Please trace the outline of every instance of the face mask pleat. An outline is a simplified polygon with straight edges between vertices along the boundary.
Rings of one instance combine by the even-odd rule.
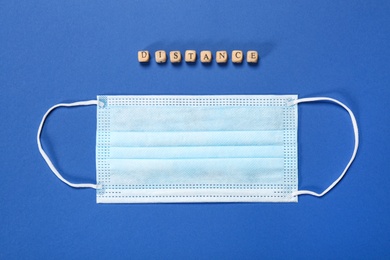
[[[138,159],[126,160],[116,159],[110,160],[112,173],[111,180],[112,183],[124,182],[134,184],[175,184],[192,183],[201,184],[212,183],[233,184],[235,185],[245,183],[275,183],[279,184],[283,183],[283,158],[220,158],[216,159],[163,159]]]
[[[171,131],[175,132],[186,131],[228,131],[277,130],[283,129],[283,107],[259,106],[247,106],[243,107],[227,106],[184,106],[186,107],[176,105],[142,106],[137,105],[124,108],[120,106],[116,106],[110,107],[111,113],[111,131],[134,131],[138,132]]]
[[[110,136],[110,143],[111,147],[135,147],[186,146],[256,146],[284,145],[283,141],[284,130],[273,130],[271,131],[200,131],[154,132],[143,132],[135,131],[121,132],[111,131]]]
[[[267,146],[254,146],[201,146],[179,147],[174,147],[170,146],[164,147],[111,147],[109,159],[207,159],[230,158],[284,158],[284,150],[282,145],[278,146],[267,145]]]

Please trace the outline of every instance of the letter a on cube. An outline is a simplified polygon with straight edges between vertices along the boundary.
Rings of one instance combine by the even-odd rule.
[[[201,62],[204,63],[210,63],[212,60],[212,55],[211,51],[207,51],[209,50],[205,51],[201,51]]]

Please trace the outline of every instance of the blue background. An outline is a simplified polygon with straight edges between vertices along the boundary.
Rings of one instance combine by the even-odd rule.
[[[77,1],[0,1],[0,86],[1,90],[0,165],[0,259],[120,259],[165,258],[194,259],[323,258],[390,258],[389,152],[390,44],[390,1],[380,1],[277,1]],[[72,189],[57,179],[39,154],[36,143],[36,132],[42,116],[49,107],[57,103],[93,99],[99,94],[295,94],[301,97],[328,95],[344,102],[355,112],[360,127],[361,145],[356,160],[341,183],[323,198],[301,196],[298,203],[269,203],[101,205],[95,203],[95,191],[90,189]],[[320,103],[299,105],[299,188],[322,191],[340,174],[352,153],[353,143],[352,127],[347,112],[335,105]],[[96,107],[59,109],[48,118],[43,134],[43,145],[65,177],[74,182],[95,182],[95,145]],[[253,49],[260,51],[261,60],[257,66],[227,64],[223,66],[182,63],[174,66],[170,63],[139,65],[136,52],[142,48],[153,52],[157,50],[216,50]]]

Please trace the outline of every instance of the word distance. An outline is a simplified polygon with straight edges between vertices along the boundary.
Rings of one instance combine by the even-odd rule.
[[[216,61],[216,62],[220,64],[227,63],[229,58],[228,52],[223,50],[215,52],[215,57],[212,52],[208,50],[204,50],[200,52],[200,56],[199,58],[202,63],[211,63],[214,57]],[[246,56],[242,50],[233,50],[231,53],[231,62],[238,64],[243,62],[245,57],[248,64],[249,63],[257,63],[259,59],[258,51],[251,50],[247,51]],[[154,54],[155,59],[156,63],[163,63],[167,62],[168,56],[171,63],[180,63],[182,60],[182,53],[178,50],[174,50],[169,52],[169,56],[164,50],[157,50]],[[196,62],[197,58],[197,52],[194,50],[186,50],[184,54],[184,58],[185,62],[190,63]],[[147,50],[138,51],[138,61],[141,63],[145,63],[149,62],[151,58],[151,54]]]

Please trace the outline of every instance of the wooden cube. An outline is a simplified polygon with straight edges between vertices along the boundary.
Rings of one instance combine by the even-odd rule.
[[[201,62],[204,63],[210,63],[212,60],[212,55],[211,51],[205,50],[206,51],[201,51],[200,56]]]
[[[233,50],[232,53],[232,62],[235,63],[242,63],[243,59],[243,52],[240,50]]]
[[[228,59],[228,55],[227,51],[217,51],[216,54],[216,59],[217,63],[226,63]]]
[[[159,50],[155,52],[155,59],[157,63],[165,63],[167,59],[167,56],[165,51],[163,50]]]
[[[196,51],[194,50],[186,50],[185,55],[185,61],[188,62],[195,62],[196,60]]]
[[[171,51],[170,54],[170,59],[171,63],[180,63],[181,61],[181,55],[180,51]]]
[[[251,50],[247,52],[247,62],[250,63],[257,63],[258,61],[258,52],[256,51]]]
[[[138,61],[142,63],[149,62],[150,56],[149,51],[138,51]]]

